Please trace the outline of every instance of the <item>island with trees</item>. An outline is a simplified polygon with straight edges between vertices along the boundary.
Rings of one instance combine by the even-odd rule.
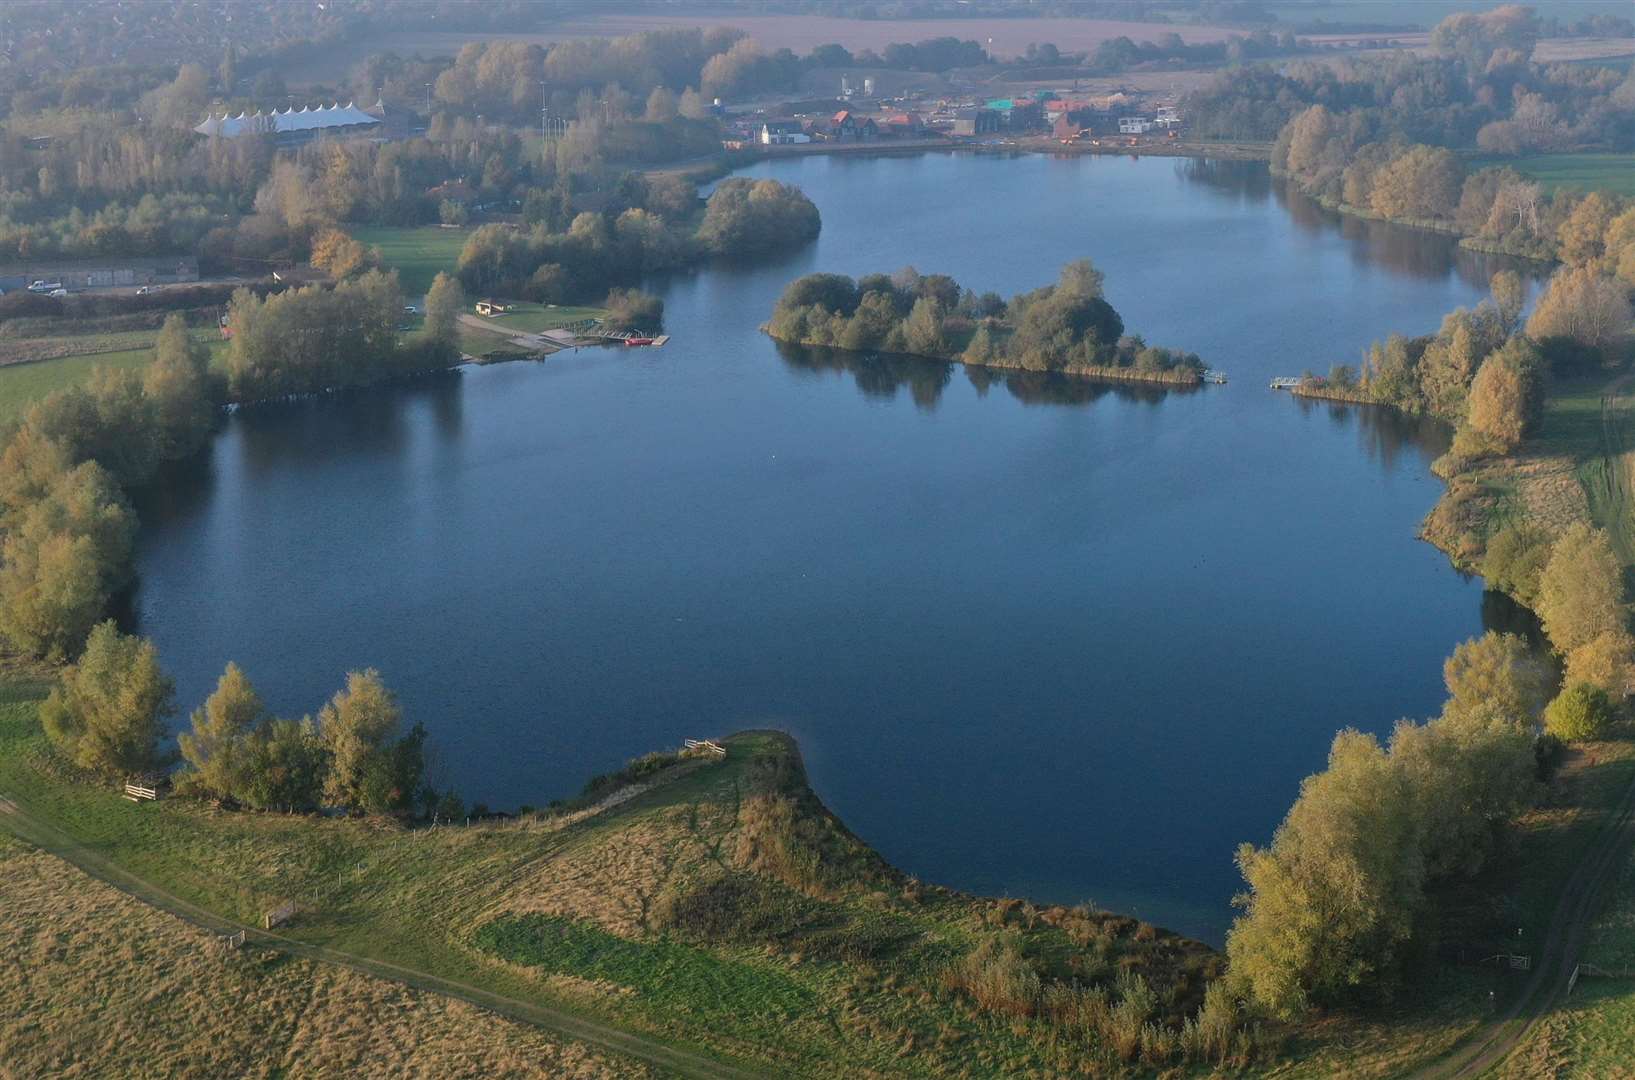
[[[994,292],[978,293],[941,274],[921,275],[910,266],[894,274],[870,274],[856,280],[841,274],[819,273],[803,276],[784,289],[764,330],[776,340],[798,345],[917,356],[983,367],[1190,386],[1202,382],[1204,366],[1197,356],[1148,345],[1139,336],[1125,335],[1123,320],[1103,296],[1103,274],[1085,259],[1064,266],[1056,283],[1005,300]]]

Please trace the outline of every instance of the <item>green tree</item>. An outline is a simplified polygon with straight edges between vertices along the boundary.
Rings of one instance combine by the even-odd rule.
[[[1577,682],[1564,689],[1548,706],[1545,713],[1547,731],[1565,742],[1597,739],[1610,724],[1612,719],[1612,706],[1606,692],[1599,687],[1583,682]]]
[[[173,714],[173,685],[159,667],[156,647],[146,639],[121,634],[111,619],[95,626],[78,661],[64,670],[59,683],[41,706],[40,714],[47,736],[78,766],[107,775],[143,774],[160,764],[158,749],[167,718]]]
[[[1525,309],[1528,293],[1527,286],[1519,274],[1512,270],[1501,270],[1493,275],[1490,281],[1490,294],[1497,312],[1502,336],[1507,339],[1518,330],[1521,324],[1521,315]]]
[[[157,428],[159,454],[165,460],[188,456],[202,446],[215,422],[215,401],[217,391],[210,373],[209,350],[190,338],[185,322],[179,314],[168,315],[156,341],[154,359],[144,371],[142,387],[152,409],[152,415]]]
[[[903,326],[908,351],[921,356],[938,357],[946,355],[949,347],[944,321],[944,308],[938,300],[929,296],[922,296],[916,300]]]
[[[434,279],[425,299],[425,333],[431,340],[453,347],[457,342],[458,316],[465,310],[466,300],[464,290],[458,278],[440,271]]]
[[[189,786],[223,799],[243,797],[251,763],[250,744],[253,736],[269,717],[261,699],[241,669],[230,661],[219,680],[216,689],[191,716],[191,731],[181,733],[178,738],[181,754],[191,768],[184,781]]]
[[[1444,679],[1450,698],[1445,707],[1445,715],[1467,717],[1484,714],[1501,718],[1520,729],[1531,730],[1553,690],[1555,681],[1548,667],[1519,635],[1489,631],[1481,638],[1468,640],[1457,647],[1444,664]]]
[[[305,811],[316,808],[323,793],[327,760],[323,741],[310,717],[301,720],[273,719],[263,724],[247,742],[241,799],[253,808],[267,810]]]
[[[1584,522],[1573,526],[1557,540],[1540,576],[1537,610],[1553,646],[1565,656],[1608,632],[1624,629],[1626,615],[1621,580],[1621,568],[1605,532]]]
[[[1529,526],[1512,524],[1502,528],[1488,541],[1481,572],[1490,587],[1510,595],[1529,608],[1536,608],[1540,575],[1550,556],[1552,543],[1546,534]]]
[[[42,496],[15,514],[0,549],[0,633],[13,648],[41,658],[61,659],[79,648],[114,592],[128,581],[135,523],[118,486],[95,461],[87,461],[56,477]]]
[[[398,775],[393,759],[402,710],[376,669],[362,671],[348,673],[346,687],[321,709],[317,723],[329,761],[323,796],[329,804],[373,811],[389,809],[392,805],[382,805],[383,777],[394,778]],[[399,793],[404,800],[413,799],[413,790]]]
[[[1230,976],[1243,993],[1277,1016],[1294,1017],[1313,1005],[1339,1002],[1373,986],[1392,969],[1421,909],[1424,872],[1409,790],[1375,737],[1347,729],[1335,736],[1326,771],[1308,778],[1268,849],[1242,845],[1236,859],[1250,890],[1235,900],[1243,909],[1226,939]]]

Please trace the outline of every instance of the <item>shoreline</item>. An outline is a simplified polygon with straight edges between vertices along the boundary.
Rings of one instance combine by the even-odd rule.
[[[1004,155],[1035,153],[1063,155],[1188,157],[1269,162],[1272,144],[1245,142],[1158,141],[1118,145],[1114,136],[1094,144],[1083,142],[1065,143],[1049,135],[1031,135],[1018,138],[984,142],[936,138],[890,141],[758,146],[753,149],[724,151],[724,167],[735,170],[766,160],[801,157],[838,155],[893,156],[939,151]]]

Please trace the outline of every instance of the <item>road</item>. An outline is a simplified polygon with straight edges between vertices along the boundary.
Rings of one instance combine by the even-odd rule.
[[[1525,985],[1503,1015],[1482,1027],[1441,1060],[1410,1075],[1416,1080],[1466,1080],[1484,1075],[1500,1063],[1525,1040],[1535,1026],[1566,997],[1568,979],[1578,959],[1606,885],[1617,877],[1635,841],[1635,781],[1625,792],[1610,821],[1564,885]]]
[[[27,842],[61,858],[85,872],[143,902],[214,933],[244,932],[246,943],[315,961],[341,965],[362,973],[461,1000],[552,1033],[649,1064],[664,1074],[703,1080],[750,1080],[764,1075],[665,1044],[657,1040],[561,1010],[510,997],[423,971],[304,942],[227,919],[178,897],[157,884],[126,871],[11,799],[0,793],[0,826]]]

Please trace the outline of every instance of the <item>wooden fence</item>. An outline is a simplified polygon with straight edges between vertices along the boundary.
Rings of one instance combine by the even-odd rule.
[[[690,750],[701,750],[718,755],[725,756],[727,752],[723,746],[711,740],[704,740],[684,739],[684,748]]]
[[[147,801],[157,801],[159,794],[157,788],[127,782],[124,786],[124,798],[132,802]]]

